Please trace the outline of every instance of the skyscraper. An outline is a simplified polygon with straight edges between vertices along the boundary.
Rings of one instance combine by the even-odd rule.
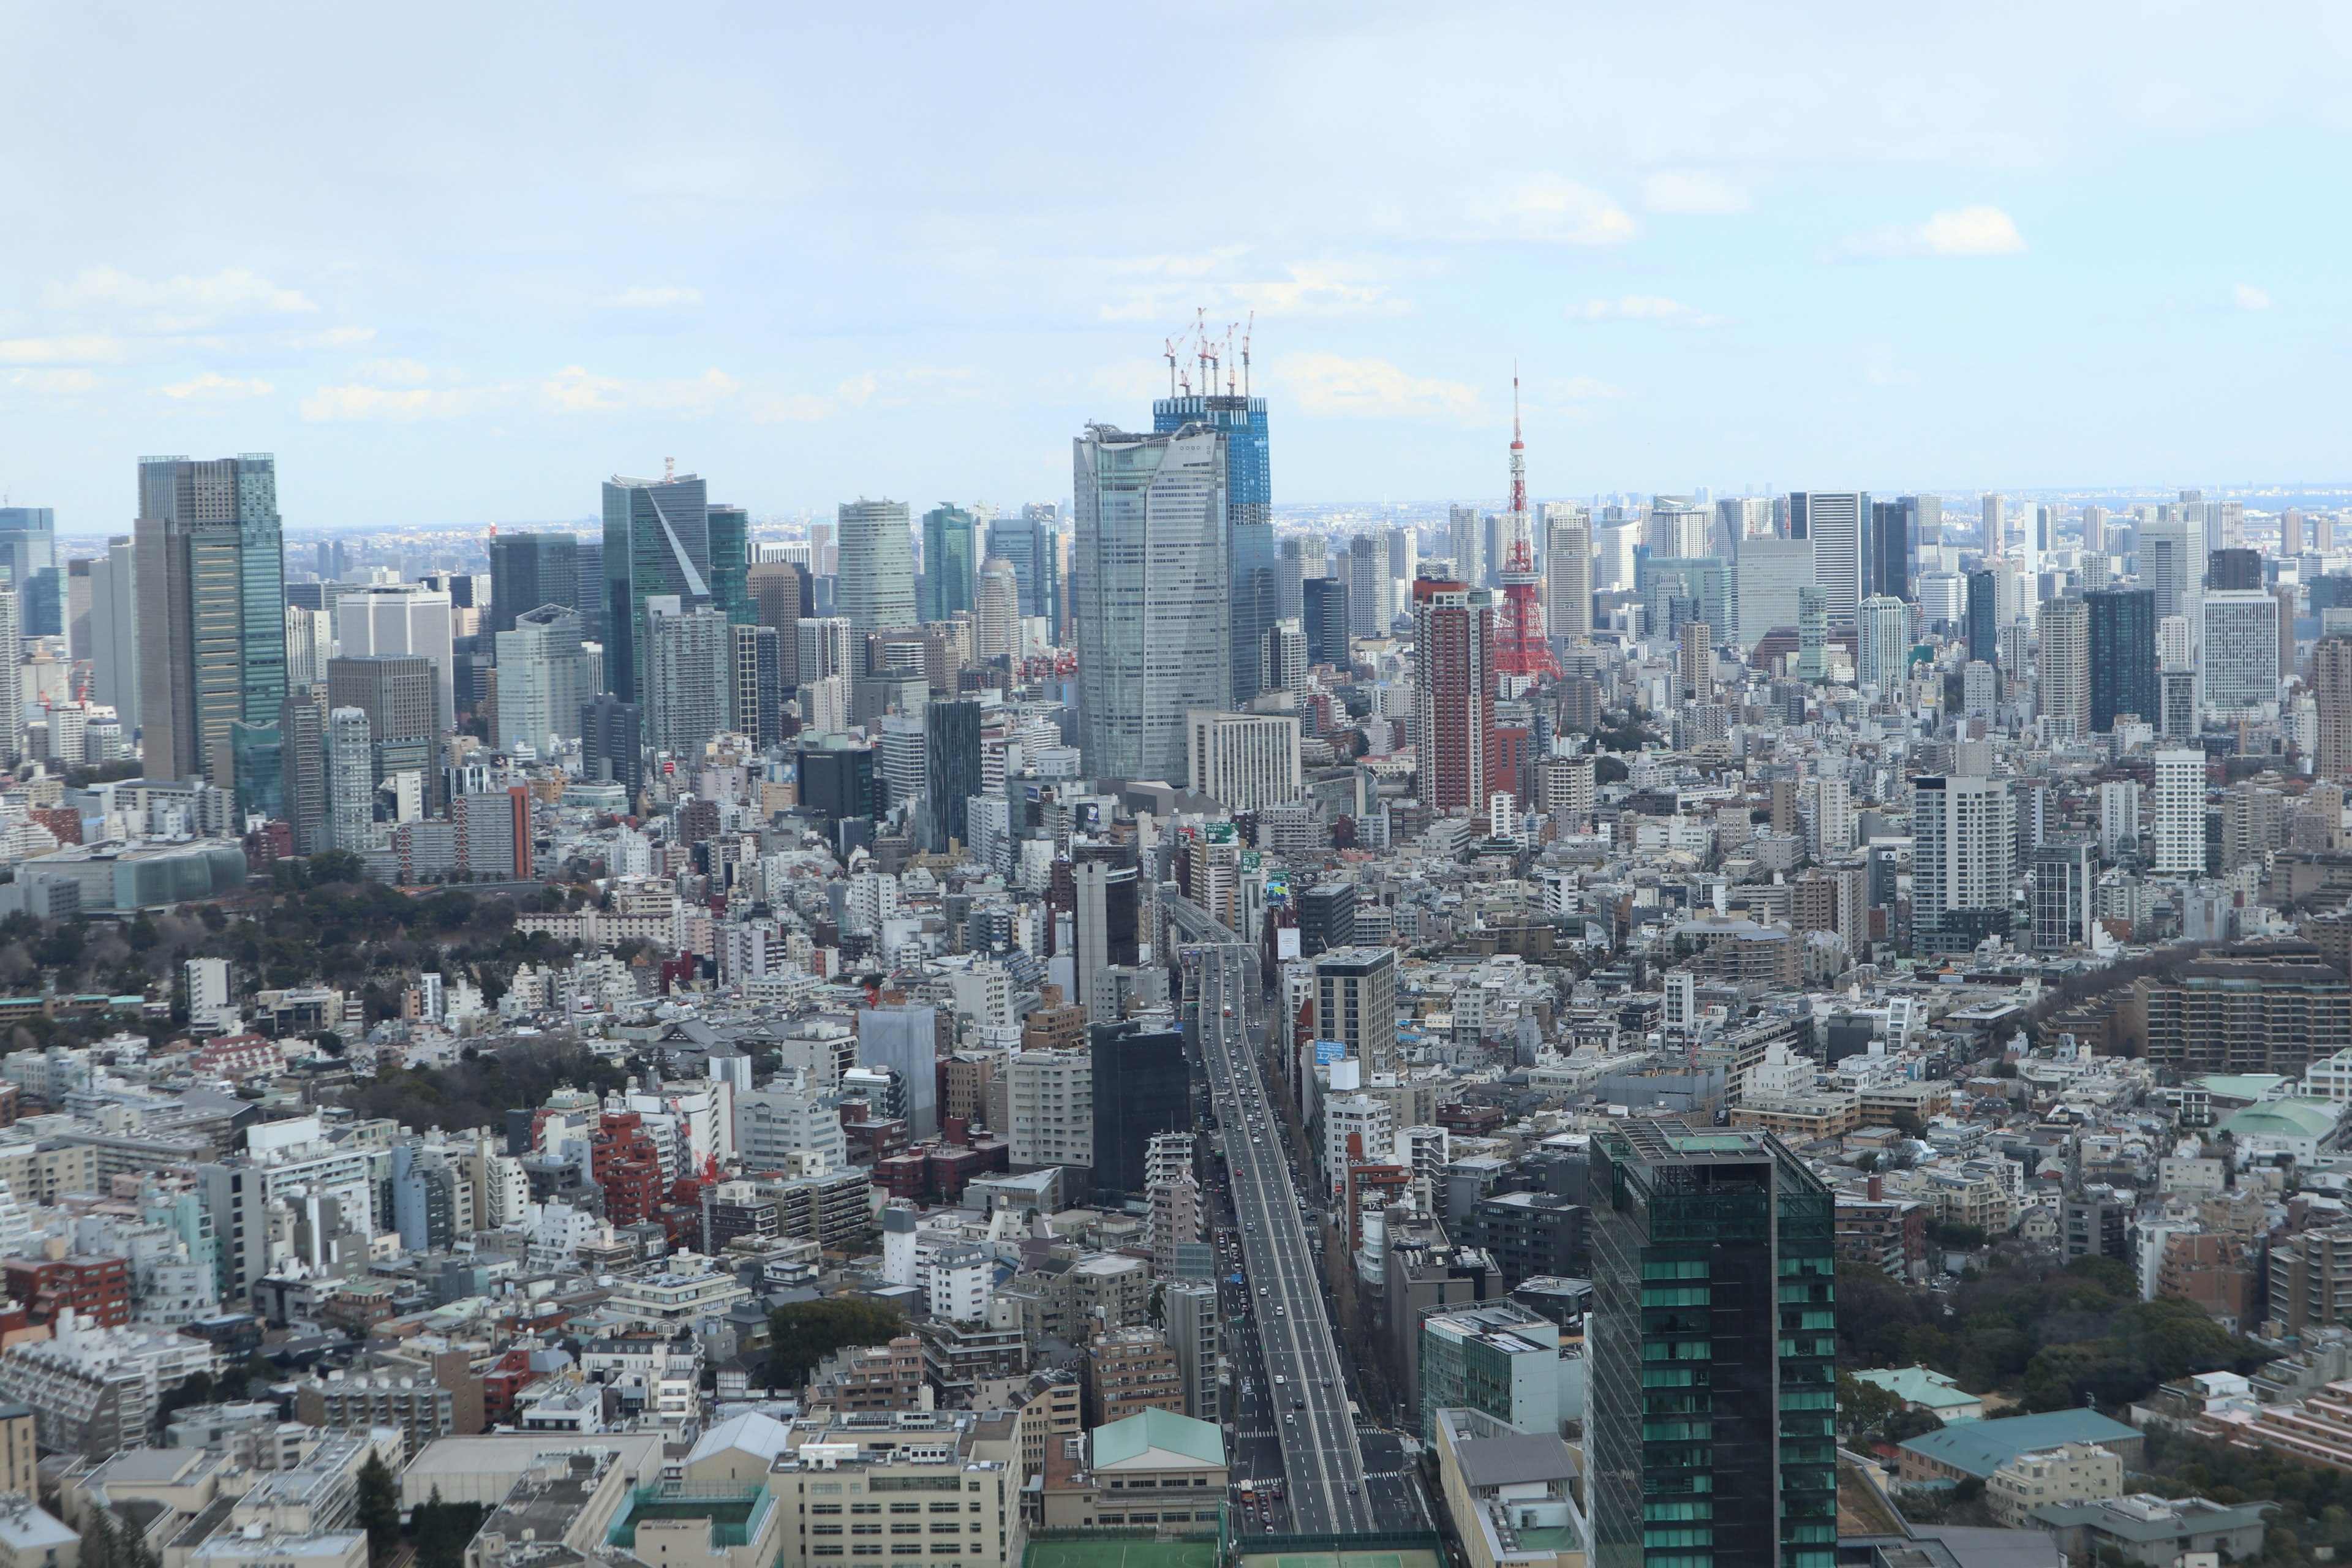
[[[134,544],[131,535],[111,536],[105,554],[90,561],[90,631],[93,699],[114,708],[126,739],[142,722],[139,686],[141,646],[137,629],[141,611],[134,580]]]
[[[1594,1310],[1589,1321],[1592,1408],[1587,1423],[1593,1568],[1833,1568],[1837,1552],[1834,1197],[1800,1160],[1770,1135],[1630,1118],[1609,1125],[1592,1139]]]
[[[1181,1033],[1171,1027],[1148,1028],[1139,1020],[1093,1022],[1088,1033],[1092,1064],[1093,1181],[1095,1188],[1140,1196],[1146,1190],[1145,1157],[1153,1134],[1183,1131],[1191,1125],[1190,1079]]]
[[[748,568],[747,583],[758,625],[775,629],[779,635],[779,679],[787,694],[799,684],[797,663],[798,628],[802,599],[803,569],[788,562],[763,562]]]
[[[1227,430],[1196,424],[1174,433],[1139,435],[1097,424],[1074,441],[1075,539],[1072,585],[1078,665],[1080,741],[1086,767],[1096,777],[1173,781],[1183,775],[1186,740],[1183,714],[1193,708],[1226,708],[1234,683],[1229,542],[1226,536]]]
[[[331,709],[357,709],[367,720],[373,786],[404,773],[416,774],[427,800],[438,799],[443,788],[436,755],[437,744],[436,676],[429,660],[421,655],[344,655],[328,660],[328,702]]]
[[[713,605],[734,625],[751,625],[757,620],[747,585],[750,557],[748,512],[740,507],[714,503],[708,508],[706,521],[709,563],[707,578]]]
[[[2204,594],[2200,605],[2202,626],[2200,665],[2203,704],[2209,714],[2225,718],[2254,717],[2277,705],[2279,689],[2280,605],[2275,596],[2259,590],[2223,590]]]
[[[206,462],[171,458],[142,459],[139,466],[139,516],[133,531],[143,746],[149,777],[209,780],[218,787],[235,789],[241,806],[276,801],[282,788],[282,754],[274,744],[249,744],[255,776],[236,777],[235,726],[244,725],[251,742],[276,729],[286,695],[282,531],[276,503],[274,458],[259,454]],[[268,777],[258,770],[266,753]]]
[[[1051,504],[1031,503],[1024,506],[1019,519],[998,519],[989,529],[988,554],[1010,563],[1019,592],[1020,616],[1024,618],[1043,618],[1048,623],[1050,637],[1060,636],[1062,593],[1060,568],[1060,540],[1055,510]]]
[[[1998,492],[1987,492],[1981,498],[1980,549],[1987,555],[2000,552],[2006,547],[2005,497]]]
[[[1454,579],[1471,586],[1484,585],[1488,566],[1481,516],[1477,507],[1454,504],[1450,508],[1448,539]]]
[[[580,721],[583,777],[591,782],[616,782],[625,785],[633,802],[643,784],[642,711],[636,705],[622,702],[607,692],[583,705]]]
[[[1999,659],[1999,634],[2003,621],[2000,615],[1998,576],[1992,570],[1983,569],[1968,574],[1965,637],[1971,659],[1991,664]]]
[[[338,642],[341,652],[350,657],[415,656],[426,659],[432,667],[436,689],[436,732],[448,731],[455,726],[454,667],[451,605],[448,594],[413,584],[370,585],[344,590],[337,603]]]
[[[1014,566],[1002,557],[991,556],[982,564],[974,628],[974,655],[982,662],[1018,655],[1021,647],[1019,588]]]
[[[1231,706],[1238,706],[1257,693],[1257,648],[1266,627],[1280,616],[1271,510],[1270,447],[1265,400],[1230,394],[1223,395],[1181,395],[1154,401],[1154,433],[1171,434],[1189,426],[1204,426],[1224,432],[1226,543]]]
[[[909,509],[904,502],[862,500],[838,506],[839,532],[835,604],[838,615],[849,621],[856,634],[912,626],[919,622],[915,596]]]
[[[1752,650],[1770,631],[1797,626],[1800,591],[1813,584],[1811,541],[1759,536],[1738,539],[1733,566],[1733,610],[1726,638],[1736,642],[1745,650]]]
[[[2149,816],[2153,849],[2150,868],[2158,874],[2203,875],[2206,868],[2206,809],[2207,756],[2200,749],[2159,750],[2154,757],[2154,778]]]
[[[2159,509],[2158,518],[2142,523],[2138,531],[2139,581],[2154,592],[2157,616],[2160,618],[2186,613],[2186,601],[2196,594],[2204,572],[2207,556],[2201,510],[2192,518],[2185,507],[2167,504]]]
[[[1328,576],[1328,540],[1320,533],[1310,532],[1292,535],[1278,542],[1276,581],[1278,618],[1303,616],[1305,584]]]
[[[733,638],[727,616],[707,602],[687,606],[675,595],[655,595],[646,602],[646,714],[649,743],[677,759],[698,761],[709,740],[731,726],[734,709],[731,683],[734,662]]]
[[[1417,579],[1414,584],[1416,742],[1421,799],[1435,811],[1481,813],[1488,807],[1487,756],[1495,729],[1492,595],[1459,582]]]
[[[2110,733],[2118,714],[2132,714],[2152,723],[2158,718],[2155,595],[2150,589],[2111,588],[2084,594],[2084,602],[2088,608],[2089,725],[2092,732]]]
[[[2317,733],[2313,760],[2315,771],[2319,778],[2341,781],[2352,778],[2352,636],[2339,633],[2321,637],[2314,646],[2312,656],[2312,684],[2317,714]]]
[[[1873,501],[1871,511],[1867,584],[1869,593],[1903,601],[1912,598],[1914,497]]]
[[[1555,644],[1579,644],[1591,640],[1592,600],[1592,552],[1590,515],[1586,509],[1567,503],[1545,502],[1541,510],[1546,561],[1546,623],[1548,635]]]
[[[1883,697],[1891,695],[1906,677],[1910,651],[1909,608],[1901,598],[1881,593],[1864,600],[1859,610],[1857,679],[1864,685],[1875,688]]]
[[[22,599],[10,568],[0,564],[0,762],[12,767],[25,757],[24,703],[18,698],[23,642]]]
[[[56,554],[53,508],[0,506],[0,567],[6,570],[18,590],[21,634],[25,637],[64,635],[63,617],[63,582]]]
[[[982,792],[982,710],[978,700],[930,701],[924,709],[927,810],[930,831],[927,848],[933,853],[945,852],[951,842],[970,846],[971,838],[969,816],[969,800]]]
[[[955,613],[974,610],[974,584],[977,568],[974,519],[969,510],[943,502],[922,516],[923,560],[918,617],[923,623],[943,622]]]
[[[1318,577],[1304,581],[1302,626],[1307,642],[1308,663],[1328,665],[1344,671],[1351,667],[1349,592],[1347,584],[1338,578]]]
[[[496,636],[498,733],[491,738],[495,747],[526,745],[546,759],[556,742],[577,738],[580,709],[594,694],[585,689],[578,611],[549,603],[516,616],[512,626]]]
[[[659,595],[678,597],[682,603],[712,603],[709,575],[711,566],[707,483],[696,475],[675,475],[660,479],[614,476],[603,486],[603,623],[606,685],[625,702],[645,705],[649,692],[645,683],[649,636],[646,601]]]
[[[2090,608],[2081,598],[2058,598],[2043,602],[2039,608],[2038,702],[2046,741],[2082,742],[2092,732],[2092,678],[2090,663]]]
[[[290,830],[295,855],[309,856],[332,847],[325,732],[326,710],[317,702],[315,689],[290,695],[281,710],[282,761],[283,774],[281,793],[285,819]]]
[[[1377,532],[1355,535],[1347,556],[1350,629],[1354,637],[1382,637],[1389,636],[1393,616],[1393,580],[1389,574],[1389,552],[1384,540]]]
[[[1872,503],[1867,492],[1795,492],[1790,496],[1791,537],[1810,539],[1813,547],[1815,583],[1824,591],[1825,609],[1832,625],[1853,625],[1870,573],[1868,525]]]
[[[730,625],[733,651],[733,730],[750,738],[762,749],[783,743],[783,704],[789,690],[783,679],[784,639],[776,627],[763,625]]]
[[[375,784],[371,729],[365,710],[353,707],[337,707],[329,714],[325,736],[325,772],[328,795],[328,837],[331,848],[359,853],[373,847],[373,807]]]
[[[2214,549],[2208,552],[2204,586],[2212,591],[2255,591],[2263,588],[2263,575],[2261,552],[2256,550],[2239,547]]]
[[[2015,845],[2015,807],[2008,779],[1955,774],[1914,778],[1913,947],[1919,953],[1969,951],[1990,936],[2008,937],[2011,931],[2011,871]]]
[[[482,630],[493,636],[512,629],[519,615],[549,604],[580,609],[580,540],[569,532],[513,532],[491,538],[488,548],[492,598]]]

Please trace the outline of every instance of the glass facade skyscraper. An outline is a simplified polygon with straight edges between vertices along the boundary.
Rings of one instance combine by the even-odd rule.
[[[2083,595],[2088,607],[2089,724],[2094,732],[2111,732],[2118,714],[2134,714],[2153,724],[2158,718],[2156,647],[2156,595],[2152,589],[2110,588]]]
[[[509,533],[491,539],[488,549],[492,597],[484,632],[491,637],[513,629],[519,616],[547,605],[580,609],[580,540],[571,533]]]
[[[63,635],[63,584],[56,557],[54,515],[50,508],[0,507],[0,567],[5,568],[19,595],[20,634],[23,637]]]
[[[848,620],[856,635],[919,625],[908,507],[904,502],[862,500],[839,505],[835,614]]]
[[[1024,506],[1020,519],[1000,519],[990,525],[987,555],[1005,560],[1013,566],[1019,596],[1020,616],[1045,618],[1051,637],[1060,637],[1064,588],[1061,579],[1059,551],[1060,538],[1054,506],[1034,503]]]
[[[712,601],[709,575],[711,565],[707,484],[699,476],[685,475],[656,479],[614,476],[603,488],[604,536],[602,542],[605,683],[622,701],[645,706],[644,682],[649,640],[646,600],[656,595],[677,596],[686,606]]]
[[[1232,706],[1239,707],[1260,690],[1257,652],[1266,628],[1280,617],[1271,510],[1270,452],[1265,400],[1235,395],[1183,395],[1154,401],[1154,432],[1170,434],[1193,423],[1225,432],[1227,538],[1232,662]]]
[[[713,504],[707,514],[709,563],[708,579],[713,603],[734,625],[756,625],[758,618],[748,587],[749,551],[748,513],[740,507]]]
[[[974,518],[965,510],[944,502],[922,517],[923,557],[917,617],[923,623],[943,622],[958,612],[974,611],[973,590],[977,567]]]
[[[1593,1568],[1832,1568],[1836,1559],[1834,1196],[1774,1137],[1748,1131],[1694,1131],[1678,1123],[1631,1118],[1596,1134],[1592,1146],[1594,1310],[1591,1318],[1591,1411],[1587,1426]]]

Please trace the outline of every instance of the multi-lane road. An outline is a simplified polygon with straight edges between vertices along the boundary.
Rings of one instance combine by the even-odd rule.
[[[1303,1200],[1283,1149],[1280,1122],[1265,1094],[1253,1045],[1256,954],[1188,900],[1176,900],[1172,910],[1188,943],[1199,951],[1198,1045],[1223,1148],[1252,1317],[1243,1331],[1254,1336],[1265,1381],[1254,1404],[1267,1409],[1281,1447],[1290,1527],[1302,1533],[1360,1532],[1380,1528],[1349,1401],[1348,1381],[1320,1289],[1318,1268],[1302,1221]]]

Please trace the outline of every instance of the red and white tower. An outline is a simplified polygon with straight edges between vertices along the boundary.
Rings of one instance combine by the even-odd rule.
[[[1499,576],[1505,598],[1496,640],[1496,668],[1499,674],[1533,677],[1548,673],[1557,678],[1560,672],[1545,635],[1542,605],[1542,579],[1534,568],[1532,539],[1526,493],[1525,454],[1518,409],[1518,377],[1514,370],[1514,432],[1510,448],[1510,489],[1505,563]]]

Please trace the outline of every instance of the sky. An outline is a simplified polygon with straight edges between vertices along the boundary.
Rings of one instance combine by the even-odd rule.
[[[1164,345],[1198,320],[1248,327],[1252,390],[1268,399],[1277,502],[1480,500],[1503,492],[1517,365],[1532,494],[2327,483],[2350,479],[2352,13],[2326,5],[1190,5],[1184,8],[774,5],[279,6],[0,5],[0,58],[14,61],[0,175],[0,495],[55,509],[69,535],[128,528],[137,456],[275,451],[289,531],[585,518],[607,474],[694,470],[757,515],[814,511],[856,497],[1015,503],[1067,497],[1071,437],[1089,420],[1141,426],[1170,380]]]

